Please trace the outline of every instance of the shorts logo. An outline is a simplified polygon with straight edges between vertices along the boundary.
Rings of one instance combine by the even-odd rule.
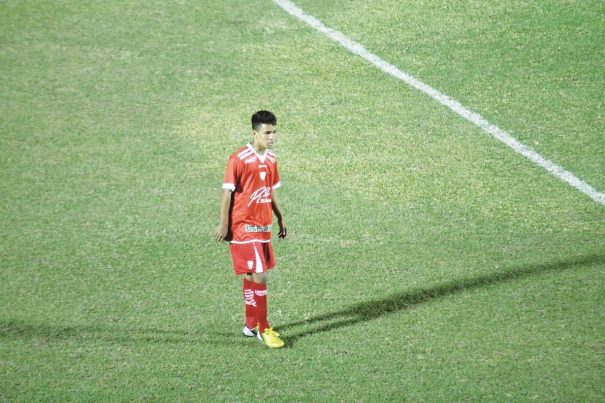
[[[266,173],[267,174],[265,171],[261,171],[263,172],[260,172],[260,176],[261,180],[263,180],[264,181],[266,177]]]
[[[254,261],[249,260],[248,262],[247,260],[248,269],[251,270],[253,269],[254,265]]]

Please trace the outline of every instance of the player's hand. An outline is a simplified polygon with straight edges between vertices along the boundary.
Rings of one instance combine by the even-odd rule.
[[[225,241],[227,240],[228,230],[228,225],[226,224],[219,224],[215,230],[214,237],[215,241]]]
[[[283,221],[279,221],[281,222],[278,222],[279,228],[279,232],[278,234],[279,238],[284,239],[287,235],[287,228],[284,222]]]

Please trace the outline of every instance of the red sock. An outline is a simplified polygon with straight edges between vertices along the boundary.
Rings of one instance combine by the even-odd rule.
[[[244,275],[243,280],[243,292],[245,304],[245,319],[246,325],[249,329],[253,329],[257,326],[256,303],[254,293],[254,283],[247,279]]]
[[[256,303],[256,316],[260,332],[262,333],[265,329],[270,327],[267,318],[267,285],[265,284],[254,283],[254,296]]]

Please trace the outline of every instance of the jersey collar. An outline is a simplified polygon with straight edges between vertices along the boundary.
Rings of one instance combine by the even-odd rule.
[[[251,143],[248,143],[247,146],[250,150],[252,150],[261,163],[265,163],[266,158],[267,154],[266,149],[265,151],[262,155],[258,153],[252,145]]]

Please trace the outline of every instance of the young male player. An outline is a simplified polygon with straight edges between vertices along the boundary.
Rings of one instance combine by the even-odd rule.
[[[272,150],[276,137],[276,128],[277,120],[274,114],[268,111],[258,111],[251,116],[253,141],[240,149],[230,156],[224,178],[220,206],[220,222],[215,231],[215,239],[219,241],[230,241],[230,247],[235,273],[243,276],[243,290],[245,305],[245,323],[243,334],[250,337],[257,336],[260,341],[271,348],[281,348],[284,343],[277,332],[271,328],[267,319],[267,286],[268,270],[276,266],[271,243],[272,222],[274,212],[278,221],[280,238],[286,238],[287,230],[275,191],[281,184],[275,155]]]

